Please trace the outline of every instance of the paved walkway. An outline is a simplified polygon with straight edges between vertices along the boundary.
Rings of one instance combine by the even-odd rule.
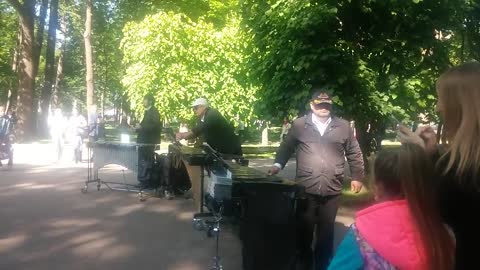
[[[67,160],[55,164],[53,149],[48,145],[17,145],[15,155],[15,164],[12,169],[0,168],[0,269],[34,269],[38,270],[69,269],[136,269],[185,270],[208,269],[214,252],[215,240],[207,237],[204,233],[193,230],[191,220],[194,210],[193,202],[180,198],[169,201],[158,198],[150,198],[144,202],[138,202],[136,194],[108,190],[104,187],[98,192],[93,184],[85,195],[80,192],[86,178],[86,164],[76,165]],[[220,246],[225,270],[241,270],[241,245],[236,234],[228,226],[224,226]],[[342,211],[337,219],[337,242],[342,238],[346,228],[351,222],[350,214],[342,215]],[[121,179],[123,173],[118,166],[110,166],[101,172],[106,177]],[[251,166],[267,170],[272,160],[253,160]],[[131,173],[126,172],[127,181],[134,179]],[[292,173],[291,168],[282,172],[287,176]]]

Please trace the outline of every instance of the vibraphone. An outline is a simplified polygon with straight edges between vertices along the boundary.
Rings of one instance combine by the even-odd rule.
[[[173,154],[178,155],[190,165],[195,166],[205,166],[207,161],[206,160],[207,155],[205,151],[199,148],[185,146],[179,143],[174,143],[169,145],[168,149],[169,153]]]
[[[294,182],[277,176],[269,176],[265,173],[255,169],[245,166],[243,166],[231,160],[223,160],[222,164],[229,173],[232,181],[231,197],[240,197],[244,194],[254,191],[261,191],[265,190],[275,192],[285,192],[296,193],[298,188]],[[191,166],[201,166],[201,186],[202,196],[201,194],[202,206],[205,193],[204,167],[211,167],[215,161],[215,157],[209,157],[210,154],[199,148],[185,146],[180,144],[171,144],[169,147],[169,153],[179,156]],[[214,194],[211,194],[214,200]]]
[[[240,222],[240,236],[242,243],[242,254],[243,266],[245,270],[262,269],[291,269],[286,266],[294,264],[296,251],[295,232],[296,197],[302,192],[301,188],[292,181],[276,176],[269,176],[265,173],[253,168],[243,166],[227,161],[227,166],[232,176],[232,201],[238,203],[240,210],[237,217]]]
[[[84,193],[88,191],[88,185],[91,183],[97,183],[97,190],[100,190],[102,183],[110,189],[138,192],[140,201],[144,199],[144,193],[142,189],[139,185],[131,184],[125,182],[114,182],[104,181],[99,178],[98,171],[105,166],[111,164],[115,164],[120,165],[130,170],[136,174],[139,172],[139,163],[142,159],[142,150],[152,150],[151,159],[150,161],[153,161],[153,151],[157,144],[152,144],[126,143],[106,142],[90,142],[87,144],[88,152],[88,168],[87,179],[84,187],[81,191]],[[126,188],[114,188],[108,184],[112,184],[124,186]]]
[[[230,213],[233,219],[239,220],[240,228],[240,236],[242,243],[242,256],[244,269],[250,270],[257,269],[285,269],[294,263],[296,251],[296,229],[295,225],[296,203],[296,197],[304,191],[292,181],[276,176],[270,176],[256,169],[241,165],[228,159],[224,159],[217,154],[212,157],[210,151],[177,145],[169,147],[169,151],[175,152],[188,162],[202,167],[202,178],[201,185],[202,195],[201,202],[203,207],[205,197],[207,208],[214,213],[222,212],[227,207],[240,209],[238,211],[234,210]],[[203,167],[208,166],[212,174],[208,183],[209,187],[204,187]],[[194,215],[194,226],[199,220],[204,214],[200,213]],[[215,176],[216,172],[223,170],[223,174],[219,177]],[[212,183],[221,188],[211,188]]]

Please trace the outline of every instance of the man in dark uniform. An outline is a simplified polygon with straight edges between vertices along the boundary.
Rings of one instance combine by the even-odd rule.
[[[142,144],[152,144],[150,145],[139,145],[139,158],[138,179],[144,188],[149,187],[150,183],[148,183],[149,177],[154,159],[155,144],[160,144],[162,123],[161,125],[159,112],[154,106],[154,96],[148,93],[144,98],[143,103],[145,110],[142,121],[136,126],[137,138],[137,143]]]
[[[285,166],[294,151],[297,159],[296,178],[297,183],[305,188],[305,198],[299,201],[297,209],[297,269],[312,269],[312,262],[315,270],[326,269],[333,254],[334,227],[336,214],[338,209],[344,174],[345,158],[351,169],[352,175],[351,188],[353,192],[359,192],[362,187],[362,179],[364,175],[364,166],[362,154],[352,129],[347,121],[331,115],[332,101],[329,94],[322,90],[314,92],[310,103],[311,113],[297,119],[293,122],[292,126],[285,139],[280,146],[276,155],[275,164],[270,168],[270,174],[276,174]],[[315,234],[315,245],[312,252],[312,241]]]

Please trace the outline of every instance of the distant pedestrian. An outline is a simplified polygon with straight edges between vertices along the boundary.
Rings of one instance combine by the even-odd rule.
[[[97,106],[95,105],[91,105],[88,111],[87,123],[88,125],[88,132],[89,142],[93,142],[97,141],[98,137],[98,119]]]
[[[57,162],[61,160],[63,154],[64,142],[64,138],[67,126],[67,122],[65,117],[64,117],[60,108],[55,108],[53,115],[50,116],[48,120],[48,125],[49,125],[52,142],[55,150]]]
[[[282,130],[280,136],[280,143],[282,143],[285,139],[291,127],[291,124],[288,118],[286,117],[285,117],[282,124]]]
[[[77,109],[73,109],[69,122],[70,136],[70,142],[73,147],[73,159],[75,163],[81,162],[82,157],[83,139],[86,134],[87,130],[87,122],[84,116],[78,113]]]

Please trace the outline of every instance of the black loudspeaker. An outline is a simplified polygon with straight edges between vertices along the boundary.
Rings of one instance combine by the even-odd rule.
[[[288,194],[281,192],[258,191],[246,193],[243,203],[243,214],[240,224],[240,235],[242,242],[243,269],[248,270],[263,270],[267,269],[284,270],[294,269],[296,252],[296,242],[295,203],[293,198]]]

